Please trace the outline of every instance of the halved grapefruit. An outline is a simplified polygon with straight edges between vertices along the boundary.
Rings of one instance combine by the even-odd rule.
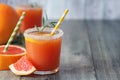
[[[24,56],[22,57],[15,63],[10,65],[9,67],[12,72],[17,75],[28,75],[34,72],[36,69],[32,64],[27,58],[28,57]]]
[[[8,70],[9,69],[9,65],[16,62],[18,60],[23,56],[27,53],[26,52],[25,48],[15,45],[9,45],[9,48],[8,49],[4,54],[3,50],[5,46],[6,45],[1,45],[0,48],[0,70]]]

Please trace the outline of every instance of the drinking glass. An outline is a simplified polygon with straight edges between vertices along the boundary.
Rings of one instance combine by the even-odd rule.
[[[34,72],[36,73],[34,74],[50,74],[55,73],[59,70],[60,58],[61,47],[62,41],[63,31],[60,29],[56,30],[54,35],[51,36],[50,33],[53,29],[54,28],[45,28],[43,32],[39,32],[36,28],[30,28],[32,29],[27,29],[24,33],[25,39],[25,43],[27,52],[27,56],[28,58],[36,68],[38,70]]]

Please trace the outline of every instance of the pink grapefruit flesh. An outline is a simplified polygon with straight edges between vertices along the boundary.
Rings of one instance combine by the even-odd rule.
[[[27,58],[28,57],[24,56],[20,58],[17,62],[10,65],[9,67],[12,72],[17,75],[28,75],[34,72],[36,69]]]
[[[27,53],[26,52],[25,48],[15,45],[9,45],[9,48],[8,49],[4,54],[3,50],[5,46],[6,45],[1,45],[0,48],[0,70],[8,70],[9,69],[9,65],[16,62],[18,60],[23,56]]]

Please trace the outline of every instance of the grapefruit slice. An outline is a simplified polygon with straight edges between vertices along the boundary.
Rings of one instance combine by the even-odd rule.
[[[10,65],[9,67],[12,72],[17,75],[28,75],[34,72],[36,69],[32,64],[27,58],[28,57],[24,56],[22,57],[15,63]]]
[[[9,48],[8,49],[4,54],[3,50],[5,46],[6,45],[1,45],[0,48],[0,70],[8,70],[9,69],[9,65],[16,62],[18,60],[23,56],[27,53],[26,52],[25,48],[15,45],[9,45]]]

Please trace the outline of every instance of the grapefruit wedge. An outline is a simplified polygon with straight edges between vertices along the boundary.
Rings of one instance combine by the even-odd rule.
[[[5,46],[6,45],[1,45],[0,48],[0,70],[8,70],[9,69],[9,65],[16,62],[18,60],[23,56],[27,53],[26,52],[25,48],[15,45],[9,45],[9,48],[8,49],[4,54],[3,50]]]
[[[17,62],[10,65],[9,67],[12,72],[17,75],[28,75],[34,72],[36,69],[32,64],[27,58],[28,57],[24,56],[20,58]]]

